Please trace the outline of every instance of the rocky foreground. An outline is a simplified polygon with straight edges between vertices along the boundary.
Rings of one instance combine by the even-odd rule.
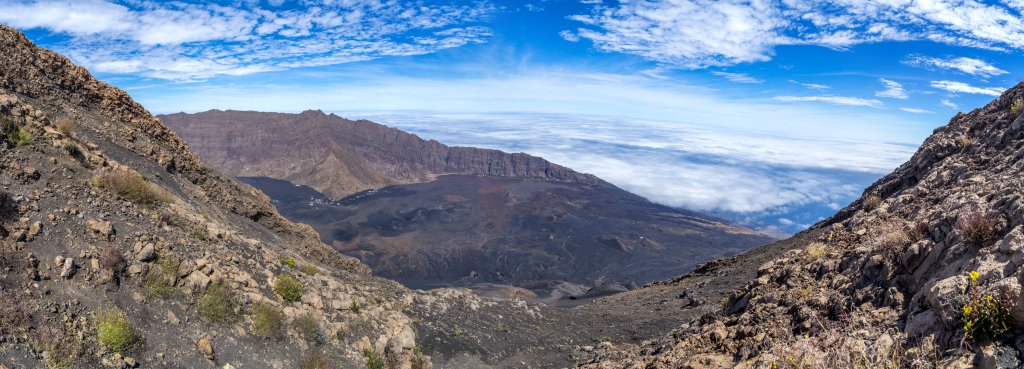
[[[882,367],[1013,368],[1021,366],[1024,349],[1024,302],[1021,285],[1024,274],[1024,188],[1024,83],[982,108],[957,116],[927,139],[911,160],[867,189],[864,196],[832,218],[793,239],[700,268],[710,273],[730,270],[732,264],[744,262],[768,251],[783,253],[756,266],[756,272],[724,300],[721,309],[676,327],[669,335],[637,345],[604,345],[585,352],[581,366],[585,368],[859,368]],[[670,286],[690,285],[703,275],[693,275],[629,293],[635,296],[651,295]],[[698,285],[682,291],[696,291],[704,286]]]

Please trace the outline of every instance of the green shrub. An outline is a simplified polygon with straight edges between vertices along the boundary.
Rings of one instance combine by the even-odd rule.
[[[8,146],[16,147],[25,145],[31,142],[33,138],[29,132],[15,124],[13,120],[9,117],[5,117],[2,126],[0,126],[0,135],[2,135],[4,140]]]
[[[371,349],[366,349],[362,352],[367,361],[366,366],[367,369],[387,369],[385,362],[383,357],[375,351]]]
[[[281,310],[269,304],[261,303],[253,307],[251,311],[252,329],[255,336],[262,338],[267,338],[278,339],[284,337],[284,317]]]
[[[319,268],[314,265],[310,264],[306,263],[308,264],[302,264],[299,268],[300,271],[305,274],[310,276],[314,276],[319,272]]]
[[[1011,107],[1011,113],[1016,114],[1017,114],[1021,113],[1024,108],[1024,99],[1017,99],[1012,102]]]
[[[962,307],[962,320],[965,340],[983,343],[991,342],[1009,330],[1012,318],[1010,311],[1014,298],[1005,295],[997,296],[984,292],[977,280],[979,276],[978,271],[973,271],[968,274],[969,282]]]
[[[298,336],[310,343],[317,343],[321,342],[322,338],[320,327],[320,322],[313,314],[304,314],[296,317],[292,322],[292,326]]]
[[[332,359],[327,355],[318,351],[310,352],[305,354],[299,363],[299,369],[341,369],[340,365],[336,363],[338,361]]]
[[[289,275],[277,275],[274,288],[276,293],[280,296],[287,302],[294,302],[299,300],[302,295],[302,289],[303,287],[300,281]]]
[[[163,268],[150,268],[144,275],[141,282],[146,296],[152,298],[169,298],[175,293],[175,282],[174,275],[163,271]]]
[[[101,345],[114,352],[125,353],[140,346],[142,342],[135,331],[127,321],[126,313],[116,308],[104,308],[96,313],[96,319],[97,337]]]
[[[148,182],[140,174],[127,170],[103,170],[93,178],[93,184],[97,187],[107,190],[129,201],[144,205],[151,206],[167,204],[172,202],[173,198],[165,191],[155,185]]]
[[[352,304],[350,308],[352,312],[358,314],[361,310],[361,305],[358,300],[353,300]]]
[[[202,296],[197,302],[197,310],[200,316],[210,321],[219,322],[228,322],[234,319],[234,314],[235,300],[233,291],[223,281],[219,280],[209,286]]]
[[[295,269],[297,265],[297,263],[295,259],[291,257],[290,257],[285,260],[285,264],[291,269]]]

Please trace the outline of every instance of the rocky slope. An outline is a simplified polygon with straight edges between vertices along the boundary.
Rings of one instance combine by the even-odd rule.
[[[832,218],[791,239],[698,268],[699,272],[613,298],[648,301],[665,290],[687,294],[707,287],[709,273],[723,278],[740,272],[734,265],[748,264],[747,279],[734,280],[735,290],[722,300],[720,308],[679,326],[666,336],[637,345],[615,344],[582,351],[582,368],[755,368],[952,367],[1011,368],[1021,366],[1024,349],[1024,301],[1020,285],[1024,276],[1024,167],[1024,83],[982,108],[957,116],[927,139],[912,159],[865,190],[864,196]]]
[[[450,147],[433,140],[428,141],[402,131],[365,120],[354,121],[319,111],[307,111],[297,114],[212,110],[194,114],[179,113],[158,116],[164,123],[180,135],[199,156],[225,173],[238,177],[271,177],[309,186],[336,199],[358,192],[394,184],[426,182],[441,174],[457,174],[546,179],[563,182],[608,185],[596,177],[576,172],[540,158],[521,153],[510,154],[501,151],[466,147]]]
[[[392,368],[420,367],[429,359],[417,351],[413,322],[403,311],[415,296],[397,283],[371,277],[366,266],[323,245],[310,227],[293,223],[280,216],[262,193],[214,170],[189,151],[185,143],[124,92],[92,78],[89,73],[58,54],[36,47],[17,31],[0,24],[0,181],[3,185],[0,208],[0,368],[201,367],[292,368],[329,357],[332,367],[363,367],[368,358],[383,360]]]
[[[306,187],[268,178],[246,178],[242,179],[270,196],[279,210],[289,219],[312,225],[329,245],[346,254],[360,259],[379,274],[415,288],[462,286],[502,296],[532,298],[535,293],[550,302],[571,303],[686,273],[699,262],[734,254],[771,241],[769,237],[712,220],[706,216],[654,204],[643,198],[614,187],[540,180],[476,176],[444,175],[429,183],[391,186],[333,201]]]

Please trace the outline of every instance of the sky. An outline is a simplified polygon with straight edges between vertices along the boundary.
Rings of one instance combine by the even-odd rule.
[[[858,197],[866,186],[907,160],[926,136],[958,112],[978,108],[1024,79],[1020,55],[1024,49],[1024,1],[927,0],[635,1],[566,0],[500,1],[337,0],[333,1],[38,1],[0,0],[0,22],[24,31],[33,42],[69,56],[99,78],[125,90],[155,114],[223,109],[296,112],[314,108],[351,118],[367,118],[446,143],[527,152],[600,177],[658,203],[719,214],[766,232],[793,233],[828,216]]]

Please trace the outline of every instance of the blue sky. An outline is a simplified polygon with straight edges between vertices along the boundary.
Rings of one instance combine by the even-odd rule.
[[[0,21],[25,31],[32,41],[70,56],[102,79],[126,90],[155,113],[193,112],[216,108],[295,112],[315,108],[353,118],[369,118],[447,143],[529,152],[599,176],[660,203],[726,214],[760,229],[793,232],[845,206],[873,180],[897,167],[935,127],[946,123],[954,113],[979,107],[1022,79],[1024,1],[885,0],[769,1],[437,1],[344,0],[313,2],[263,1],[177,2],[131,1],[0,1]]]

